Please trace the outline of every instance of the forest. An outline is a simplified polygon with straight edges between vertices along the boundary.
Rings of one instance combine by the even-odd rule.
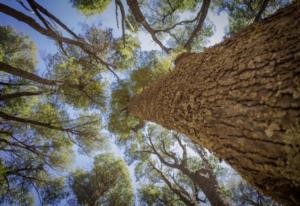
[[[0,205],[7,206],[165,206],[298,206],[300,202],[300,0],[0,0]]]

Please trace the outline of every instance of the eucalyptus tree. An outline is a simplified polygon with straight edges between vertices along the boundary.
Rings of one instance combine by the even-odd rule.
[[[294,205],[298,203],[299,181],[299,90],[299,73],[297,69],[299,65],[299,24],[294,20],[299,18],[299,3],[296,2],[263,21],[253,24],[224,42],[199,54],[193,53],[185,53],[176,58],[176,68],[171,72],[150,85],[140,94],[130,99],[128,113],[143,121],[151,121],[159,124],[169,129],[173,129],[184,134],[200,145],[208,149],[218,157],[222,158],[241,174],[245,179],[261,191],[277,200],[289,205]]]
[[[129,93],[129,102],[124,106],[128,109],[123,115],[129,114],[129,118],[135,117],[138,122],[152,121],[169,129],[173,129],[184,134],[200,145],[208,149],[217,156],[223,159],[235,169],[249,182],[266,195],[272,196],[276,200],[286,204],[293,205],[297,202],[299,171],[298,151],[299,146],[298,89],[298,43],[299,39],[298,30],[298,24],[293,20],[299,16],[299,5],[296,1],[293,5],[279,11],[264,21],[253,24],[231,38],[215,47],[208,49],[203,53],[184,53],[178,56],[175,61],[175,69],[153,82],[148,84],[140,94]]]
[[[217,177],[223,172],[217,159],[207,153],[204,149],[195,147],[192,143],[187,144],[181,135],[165,130],[156,126],[150,125],[144,135],[140,136],[139,143],[133,143],[128,153],[136,160],[136,172],[142,186],[141,191],[142,201],[143,199],[151,205],[154,202],[162,202],[168,205],[175,205],[179,204],[190,205],[198,205],[202,202],[210,202],[211,205],[229,205],[229,201],[226,196],[223,188],[219,183]],[[143,182],[151,182],[143,186]],[[146,199],[151,198],[150,202]],[[175,195],[166,195],[173,193]]]
[[[123,38],[120,39],[126,47],[126,34],[131,32],[125,28],[131,28],[135,31],[140,28],[144,29],[169,57],[184,48],[188,52],[177,56],[175,62],[175,69],[148,85],[137,96],[133,97],[134,93],[129,93],[128,103],[120,111],[124,111],[124,121],[131,116],[135,117],[139,129],[145,121],[155,122],[169,129],[173,129],[184,134],[200,145],[206,148],[229,163],[233,167],[249,182],[264,193],[270,195],[277,200],[290,205],[294,205],[298,203],[299,183],[299,82],[299,23],[294,19],[299,19],[299,4],[297,0],[291,5],[260,21],[253,17],[255,22],[240,32],[216,46],[205,50],[201,53],[189,53],[194,50],[194,45],[198,48],[197,38],[202,39],[209,24],[206,17],[210,9],[218,7],[217,2],[208,0],[198,1],[186,1],[182,4],[178,1],[142,1],[130,0],[126,1],[129,8],[130,15],[126,16],[126,10],[122,1],[115,0],[117,15],[119,10],[122,18]],[[7,14],[27,24],[39,32],[55,41],[63,52],[67,44],[75,46],[105,68],[114,74],[115,64],[110,62],[111,55],[102,56],[97,53],[97,49],[85,38],[77,35],[48,11],[33,0],[27,0],[27,5],[22,0],[24,6],[35,13],[34,18],[4,4],[0,3],[0,12]],[[259,20],[269,14],[268,9],[273,11],[275,7],[283,6],[281,1],[264,1],[259,6],[255,6],[255,15]],[[191,12],[196,16],[192,19],[183,19],[178,13],[184,11]],[[59,30],[67,32],[70,36],[63,36]],[[243,2],[237,2],[236,7],[244,6]],[[168,38],[175,39],[173,43],[168,43]],[[176,33],[171,33],[167,32],[175,28]],[[230,17],[235,18],[233,14],[228,9]],[[188,36],[185,36],[184,30],[188,31]],[[151,2],[155,5],[156,9],[152,8]],[[109,4],[105,2],[103,9]],[[167,20],[162,21],[165,15]],[[161,38],[167,36],[165,40]]]
[[[113,155],[108,153],[109,154],[101,154],[95,157],[93,167],[91,171],[78,170],[73,173],[70,179],[70,183],[73,191],[74,192],[78,202],[82,205],[92,206],[99,205],[112,205],[110,206],[119,205],[132,205],[134,197],[133,192],[132,185],[129,173],[127,166],[123,160],[119,159]]]
[[[1,61],[0,66],[1,76],[0,115],[0,154],[1,172],[0,181],[1,185],[0,192],[0,201],[5,204],[8,203],[24,205],[30,205],[33,201],[32,191],[35,191],[41,204],[54,204],[65,197],[64,187],[65,187],[63,178],[58,177],[52,174],[58,171],[62,172],[72,161],[74,142],[86,151],[101,146],[103,139],[99,136],[100,128],[100,121],[96,114],[92,115],[87,111],[83,114],[78,113],[74,113],[72,118],[66,111],[66,104],[62,101],[57,101],[57,96],[61,96],[56,86],[61,87],[61,80],[47,79],[36,74],[35,45],[28,37],[16,33],[12,28],[6,27],[0,27],[0,33],[1,37],[0,41]],[[92,102],[85,105],[74,105],[81,109],[92,107]],[[74,88],[72,92],[81,92]],[[74,81],[76,76],[72,75]]]

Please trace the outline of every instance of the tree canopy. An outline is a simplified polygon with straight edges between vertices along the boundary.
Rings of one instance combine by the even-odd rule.
[[[154,82],[173,71],[180,58],[195,52],[202,53],[216,30],[214,22],[210,20],[210,14],[225,12],[229,22],[226,33],[229,37],[252,23],[259,22],[271,15],[279,8],[286,6],[291,1],[285,0],[244,1],[232,0],[221,1],[201,0],[114,0],[68,0],[69,6],[79,11],[76,15],[86,15],[80,18],[92,18],[110,12],[111,17],[115,16],[117,26],[106,27],[101,24],[83,24],[75,30],[64,23],[64,16],[56,16],[56,11],[45,3],[32,0],[18,0],[7,3],[0,3],[0,13],[13,18],[26,25],[28,30],[38,33],[40,38],[49,38],[56,47],[56,52],[47,54],[42,63],[38,52],[41,46],[36,43],[31,36],[24,34],[17,29],[0,22],[0,204],[19,205],[57,205],[61,204],[78,205],[219,205],[277,205],[272,199],[264,196],[246,183],[235,173],[231,179],[226,176],[234,170],[205,148],[196,145],[183,135],[130,115],[130,101],[140,94]],[[149,37],[161,50],[146,51],[142,46],[141,34]],[[93,161],[92,168],[78,168],[77,156],[82,155]],[[121,157],[113,153],[119,153],[108,144],[117,145]],[[56,7],[60,7],[60,2],[50,3]],[[115,30],[120,27],[121,35],[117,35]],[[236,184],[231,183],[234,178],[238,180]]]
[[[77,170],[72,174],[71,179],[71,186],[76,196],[79,203],[83,205],[132,205],[133,201],[133,192],[129,173],[125,162],[120,159],[118,159],[111,154],[102,154],[95,157],[92,171],[88,172],[87,171]]]

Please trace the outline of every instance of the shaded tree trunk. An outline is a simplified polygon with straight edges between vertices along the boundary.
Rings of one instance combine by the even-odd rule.
[[[153,154],[155,154],[163,165],[167,166],[167,167],[176,169],[180,171],[185,175],[192,180],[193,183],[199,187],[205,195],[209,201],[211,205],[224,206],[228,206],[229,202],[221,191],[216,177],[210,164],[204,155],[198,152],[201,157],[202,163],[203,164],[201,168],[195,171],[193,171],[188,168],[187,157],[187,150],[185,146],[184,146],[179,138],[176,140],[179,144],[183,151],[183,155],[181,160],[179,161],[173,153],[169,153],[165,150],[165,154],[176,161],[172,163],[163,158],[163,157],[153,144],[150,135],[148,137]],[[165,147],[163,143],[162,145],[163,149]]]
[[[40,122],[36,120],[33,120],[10,115],[10,114],[5,113],[1,111],[0,112],[0,117],[3,119],[11,121],[23,123],[28,124],[34,125],[47,128],[50,129],[66,132],[72,132],[72,130],[70,129],[64,128],[59,126],[55,126],[49,123]]]
[[[51,80],[46,79],[41,77],[37,75],[26,71],[18,68],[16,68],[3,62],[0,62],[0,71],[2,71],[10,74],[16,76],[32,81],[38,83],[46,85],[55,86],[57,83],[57,81]]]
[[[129,105],[130,114],[140,119],[155,122],[169,129],[173,129],[186,135],[196,143],[208,149],[219,157],[225,160],[247,180],[258,189],[278,201],[290,205],[299,205],[300,183],[300,23],[300,1],[279,11],[271,17],[250,26],[234,36],[200,54],[187,53],[178,57],[176,61],[176,69],[149,86],[139,95],[133,98]]]
[[[191,171],[186,168],[181,168],[180,170],[186,175],[197,185],[198,185],[205,195],[209,201],[212,206],[224,206],[229,205],[228,201],[224,196],[221,191],[215,175],[212,172],[212,170],[206,169],[202,172],[198,171],[194,172]],[[205,174],[209,176],[208,177],[204,176]]]
[[[7,100],[15,98],[18,98],[28,96],[37,96],[42,94],[46,92],[42,91],[37,91],[29,92],[23,91],[25,92],[19,92],[7,94],[4,94],[0,95],[0,101]]]

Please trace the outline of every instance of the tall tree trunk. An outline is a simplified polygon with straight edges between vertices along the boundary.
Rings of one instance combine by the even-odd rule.
[[[225,160],[258,189],[276,200],[289,205],[299,205],[300,201],[300,64],[300,1],[279,11],[271,17],[259,23],[254,24],[232,37],[200,54],[185,54],[177,58],[175,70],[161,78],[131,100],[129,107],[130,114],[142,120],[152,121],[185,134],[197,144],[205,147],[219,157]]]

